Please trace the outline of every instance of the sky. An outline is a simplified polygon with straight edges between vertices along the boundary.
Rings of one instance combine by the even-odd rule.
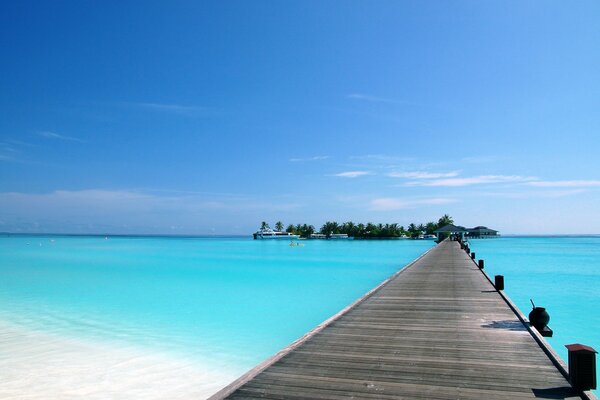
[[[0,3],[0,232],[163,234],[250,234],[263,222],[309,223],[318,227],[327,220],[407,224],[434,221],[446,213],[463,226],[487,225],[505,234],[600,234],[600,1],[519,1],[213,1],[24,1]]]

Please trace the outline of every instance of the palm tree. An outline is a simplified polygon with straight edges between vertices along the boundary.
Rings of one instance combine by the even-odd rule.
[[[349,235],[350,236],[354,236],[356,228],[355,224],[351,221],[350,221],[343,223],[340,230],[341,230],[341,233],[344,233]]]
[[[301,235],[303,237],[308,237],[313,233],[315,232],[315,229],[313,225],[302,224]]]
[[[275,230],[278,231],[282,231],[284,226],[282,222],[280,221],[278,221],[275,225]]]
[[[365,236],[370,237],[374,237],[378,236],[377,226],[374,224],[370,222],[368,222],[365,228],[366,232],[365,231]]]
[[[446,214],[444,214],[438,221],[438,228],[451,224],[454,224],[454,222],[453,218]]]
[[[320,228],[320,233],[328,236],[332,234],[333,233],[339,233],[339,226],[337,222],[334,222],[328,221]]]
[[[432,222],[428,222],[425,226],[426,230],[425,228],[427,234],[433,234],[433,233],[438,227],[436,223]]]
[[[268,223],[264,221],[261,224],[261,229],[269,229],[270,227]]]
[[[366,229],[364,224],[363,223],[359,223],[356,227],[356,231],[355,236],[362,237],[366,236],[365,235],[365,229]]]

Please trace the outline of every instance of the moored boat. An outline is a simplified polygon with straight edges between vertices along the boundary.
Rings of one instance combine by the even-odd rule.
[[[329,239],[350,239],[350,237],[346,234],[335,234],[333,233],[329,235]]]
[[[269,228],[264,228],[259,230],[253,234],[253,239],[285,239],[290,240],[299,238],[299,235],[295,235],[291,233],[287,232],[275,231]]]

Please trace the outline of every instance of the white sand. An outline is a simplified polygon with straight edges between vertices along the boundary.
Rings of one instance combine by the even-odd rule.
[[[204,399],[236,378],[237,376],[206,369],[196,363],[181,360],[159,353],[149,353],[145,350],[124,347],[118,348],[107,345],[99,345],[37,332],[32,332],[11,324],[0,322],[0,399]]]

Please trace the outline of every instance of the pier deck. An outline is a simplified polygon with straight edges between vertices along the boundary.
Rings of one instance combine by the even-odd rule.
[[[350,307],[210,398],[246,399],[255,398],[280,399],[473,399],[580,398],[507,303],[456,242],[445,241],[430,251]]]

